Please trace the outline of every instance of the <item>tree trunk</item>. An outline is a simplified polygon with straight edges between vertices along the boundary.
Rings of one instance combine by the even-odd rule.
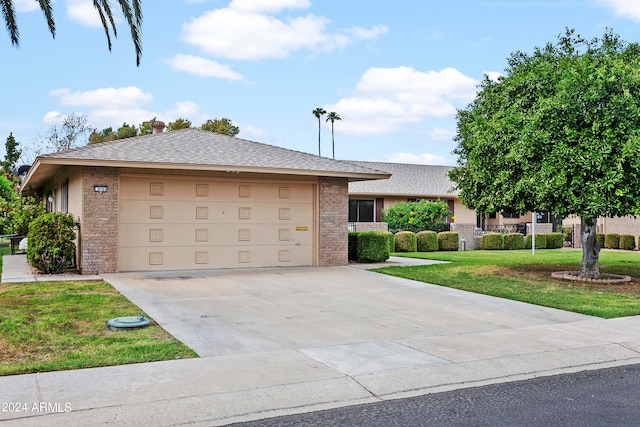
[[[596,235],[597,227],[595,218],[581,218],[581,238],[583,255],[581,262],[581,276],[589,278],[598,278],[600,275],[598,262],[600,249],[596,239]]]

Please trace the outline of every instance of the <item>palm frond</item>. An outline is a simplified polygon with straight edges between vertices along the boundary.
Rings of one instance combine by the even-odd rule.
[[[94,0],[93,5],[94,3],[94,8],[97,10],[107,39],[109,52],[110,51],[111,51],[112,46],[109,28],[107,21],[107,18],[104,13],[99,0]]]
[[[14,6],[12,0],[0,0],[0,6],[6,26],[8,32],[13,45],[19,45],[19,33],[17,25],[15,18],[15,11]]]
[[[142,18],[143,20],[140,0],[132,0],[133,7],[129,4],[129,0],[119,0],[122,11],[130,27],[132,40],[133,41],[136,54],[136,63],[139,67],[142,53],[141,32]]]
[[[53,9],[51,4],[51,0],[39,0],[39,4],[41,9],[44,14],[50,32],[55,40],[55,32],[56,32],[54,19],[53,16]]]

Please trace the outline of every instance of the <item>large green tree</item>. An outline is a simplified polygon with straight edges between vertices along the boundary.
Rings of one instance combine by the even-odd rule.
[[[235,137],[240,131],[239,127],[233,125],[231,120],[223,117],[223,118],[208,119],[207,121],[200,126],[200,129],[230,136]]]
[[[318,107],[312,111],[312,113],[318,120],[318,146],[319,156],[321,156],[321,116],[327,113],[322,107]]]
[[[142,51],[141,37],[142,21],[142,12],[140,0],[118,0],[119,5],[131,31],[131,37],[134,44],[136,55],[136,63],[139,67]],[[109,52],[112,47],[111,36],[111,31],[113,31],[113,36],[117,38],[117,30],[113,16],[109,0],[93,0],[93,5],[99,15],[107,40]],[[15,46],[19,46],[19,30],[16,18],[15,8],[13,0],[0,0],[0,7],[11,42]],[[51,35],[55,38],[56,30],[53,14],[52,0],[37,0],[46,20]]]
[[[462,204],[482,212],[512,211],[521,213],[529,211],[549,211],[558,217],[577,216],[581,217],[581,234],[583,253],[581,264],[582,276],[599,277],[599,247],[596,241],[596,218],[603,216],[640,215],[640,45],[623,41],[609,30],[600,38],[585,40],[568,29],[555,43],[549,43],[543,48],[535,48],[532,54],[516,52],[509,57],[505,75],[494,81],[487,78],[481,83],[475,100],[465,109],[458,112],[456,134],[458,163],[448,176],[456,183]]]

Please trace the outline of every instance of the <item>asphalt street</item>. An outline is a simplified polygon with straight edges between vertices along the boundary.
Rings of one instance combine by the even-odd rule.
[[[620,426],[640,426],[640,365],[628,365],[620,367],[551,376],[427,395],[414,398],[402,399],[269,419],[232,425],[245,427],[328,426],[365,426],[369,427],[414,426],[577,426],[585,427]]]

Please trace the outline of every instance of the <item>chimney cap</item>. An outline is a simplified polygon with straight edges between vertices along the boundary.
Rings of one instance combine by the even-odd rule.
[[[161,121],[155,121],[152,123],[153,133],[154,134],[162,134],[165,127],[165,123]]]

